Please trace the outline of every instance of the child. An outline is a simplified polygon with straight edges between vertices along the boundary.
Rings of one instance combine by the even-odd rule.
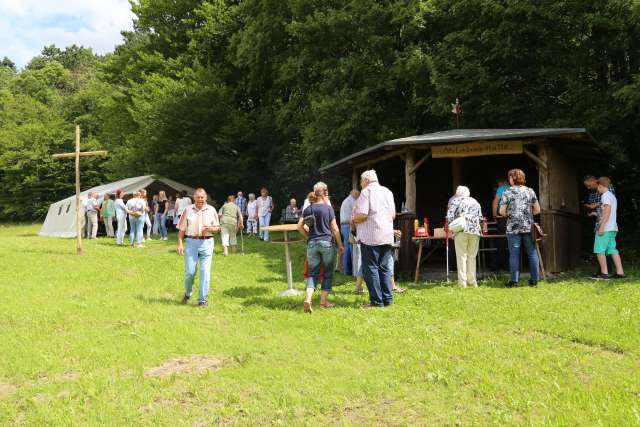
[[[247,206],[247,213],[248,217],[247,222],[247,234],[250,236],[257,236],[258,230],[258,211],[256,198],[254,193],[251,193],[248,195],[249,199]]]
[[[610,255],[615,266],[616,272],[614,278],[625,278],[620,256],[616,246],[616,235],[618,230],[617,223],[617,199],[609,189],[611,180],[607,177],[602,177],[598,179],[598,185],[597,189],[601,196],[601,204],[595,236],[594,243],[594,253],[596,254],[600,269],[598,273],[592,277],[595,279],[609,279],[606,256]]]

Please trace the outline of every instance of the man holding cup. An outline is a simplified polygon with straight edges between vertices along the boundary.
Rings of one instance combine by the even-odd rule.
[[[203,308],[207,307],[207,299],[209,290],[211,267],[214,245],[213,234],[220,231],[219,219],[215,208],[207,204],[207,192],[202,188],[198,188],[194,193],[195,203],[185,208],[178,224],[178,237],[177,254],[185,256],[185,278],[184,282],[185,292],[182,303],[187,304],[191,296],[198,264],[200,264],[198,306]]]

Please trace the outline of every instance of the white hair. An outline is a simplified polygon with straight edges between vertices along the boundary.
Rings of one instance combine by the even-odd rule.
[[[470,191],[468,187],[462,185],[457,187],[455,195],[457,197],[470,197]]]
[[[371,170],[364,171],[361,175],[361,179],[365,180],[368,182],[378,182],[378,178],[375,170],[371,169]]]
[[[320,194],[327,190],[327,185],[323,182],[317,182],[314,186],[313,188],[314,194]]]

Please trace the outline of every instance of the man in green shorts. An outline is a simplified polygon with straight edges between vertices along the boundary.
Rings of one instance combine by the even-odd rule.
[[[601,204],[600,213],[596,230],[594,244],[594,253],[596,254],[600,269],[598,273],[593,276],[594,279],[609,279],[606,256],[610,255],[615,267],[616,271],[614,278],[625,278],[620,256],[616,246],[616,235],[618,231],[617,220],[617,200],[614,194],[609,189],[611,180],[607,177],[600,177],[598,180],[598,191],[601,195]]]

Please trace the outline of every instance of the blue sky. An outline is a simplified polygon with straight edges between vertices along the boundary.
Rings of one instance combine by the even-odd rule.
[[[54,44],[61,48],[74,44],[90,47],[97,53],[104,53],[112,51],[116,45],[122,42],[121,30],[131,30],[133,17],[128,0],[0,0],[0,58],[7,56],[21,68],[27,64],[32,57],[40,53],[44,46]]]

